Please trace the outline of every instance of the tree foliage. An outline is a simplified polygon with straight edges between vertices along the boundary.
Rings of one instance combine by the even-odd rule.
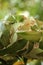
[[[42,3],[43,1],[39,0],[18,0],[20,1],[16,0],[0,0],[0,59],[1,57],[0,62],[2,58],[3,59],[2,62],[4,59],[4,62],[8,61],[6,62],[10,63],[10,61],[12,65],[14,63],[14,65],[17,63],[19,64],[18,61],[18,58],[20,63],[21,61],[21,64],[26,65],[27,65],[28,62],[29,64],[29,65],[33,64],[34,65],[41,65],[41,61],[43,60],[43,14],[42,16],[43,12],[43,7]],[[32,59],[32,62],[30,62],[30,59]],[[17,61],[16,63],[13,62]],[[38,60],[35,60],[36,59]]]

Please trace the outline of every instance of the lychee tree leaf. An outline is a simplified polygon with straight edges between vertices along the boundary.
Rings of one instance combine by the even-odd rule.
[[[11,54],[12,54],[16,55],[17,51],[23,49],[24,46],[26,45],[27,41],[28,40],[22,39],[17,41],[9,47],[5,49],[0,50],[0,55]]]
[[[29,63],[26,64],[29,65],[27,64],[31,65],[41,65],[41,62],[38,60],[33,60]]]
[[[32,41],[36,41],[40,40],[41,34],[40,32],[34,31],[18,31],[18,33],[17,31],[18,35],[27,40]]]
[[[37,55],[43,53],[43,50],[39,48],[33,48],[30,53],[26,54],[25,57],[29,58],[29,57],[34,59],[38,59],[43,60],[43,56],[38,55],[40,56]]]

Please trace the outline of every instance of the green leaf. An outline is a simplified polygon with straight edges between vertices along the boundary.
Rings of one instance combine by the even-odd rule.
[[[11,37],[10,41],[10,45],[7,46],[10,46],[17,41],[17,34],[15,32]]]
[[[34,60],[29,63],[26,64],[28,65],[41,65],[41,62],[38,60]]]
[[[42,50],[38,48],[33,48],[30,53],[28,53],[24,56],[28,58],[29,58],[29,57],[34,59],[38,59],[42,60],[43,59],[43,55],[42,57],[37,55],[38,54],[43,53],[43,50]]]
[[[40,32],[32,31],[18,31],[18,33],[17,31],[18,35],[27,40],[32,41],[36,41],[40,40],[41,34]]]
[[[39,44],[39,48],[43,50],[43,42],[40,42]]]
[[[2,50],[0,50],[0,55],[11,54],[12,54],[16,55],[17,51],[23,49],[27,42],[27,40],[22,39],[17,41],[16,42],[7,48]]]

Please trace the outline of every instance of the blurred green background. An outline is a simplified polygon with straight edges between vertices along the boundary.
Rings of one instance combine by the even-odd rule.
[[[0,0],[0,20],[4,18],[5,16],[11,12],[12,13],[13,13],[21,11],[29,11],[30,15],[35,17],[39,19],[39,20],[43,20],[43,0]]]

